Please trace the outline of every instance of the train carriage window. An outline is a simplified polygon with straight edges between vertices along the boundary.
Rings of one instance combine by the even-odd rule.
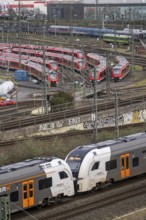
[[[60,179],[64,179],[69,177],[68,176],[66,172],[62,171],[63,172],[59,172]]]
[[[126,169],[129,169],[129,157],[126,157]]]
[[[107,161],[106,164],[106,171],[114,169],[118,168],[117,167],[117,160],[110,160],[112,161]]]
[[[92,170],[97,170],[99,167],[99,161],[95,163],[93,164],[95,165],[93,165],[91,170],[94,171]]]
[[[29,193],[29,197],[33,197],[33,191],[30,191]]]
[[[140,158],[136,157],[134,159],[133,157],[132,163],[133,167],[139,166],[139,159]]]
[[[10,195],[10,201],[13,202],[17,202],[19,199],[19,192],[17,191],[13,191],[15,192],[11,192]]]
[[[27,191],[27,185],[25,185],[27,184],[23,185],[23,191]]]
[[[45,179],[39,180],[39,190],[42,190],[47,188],[52,187],[52,178],[47,178]]]
[[[27,197],[27,192],[24,192],[24,198],[25,200],[28,196]]]

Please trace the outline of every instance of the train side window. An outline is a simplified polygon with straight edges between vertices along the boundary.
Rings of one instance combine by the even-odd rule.
[[[95,163],[94,164],[91,169],[91,171],[96,170],[99,168],[99,161]]]
[[[13,202],[17,202],[19,199],[19,192],[17,191],[13,191],[15,192],[11,192],[10,195],[10,201]]]
[[[59,172],[60,179],[64,179],[69,177],[68,176],[66,172],[62,171],[63,172]]]
[[[47,178],[45,179],[39,180],[39,190],[42,190],[48,188],[52,186],[52,178]]]
[[[118,168],[117,167],[117,160],[110,160],[112,161],[107,161],[106,164],[106,171],[114,169]]]
[[[133,157],[132,163],[133,167],[139,166],[139,159],[140,158],[136,157],[134,159]]]

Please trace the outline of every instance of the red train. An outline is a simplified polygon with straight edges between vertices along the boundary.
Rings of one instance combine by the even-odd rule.
[[[20,45],[21,49],[26,49],[37,50],[41,50],[42,52],[43,48],[46,52],[58,53],[66,55],[71,55],[69,56],[75,55],[73,56],[80,59],[84,59],[84,52],[83,54],[82,50],[76,49],[65,48],[59,47],[48,46],[32,45],[27,44],[24,44]],[[17,44],[12,45],[14,46],[10,46],[13,48],[19,48],[19,45]]]
[[[118,63],[117,65],[112,68],[111,78],[114,80],[120,80],[122,79],[129,73],[130,69],[130,65],[128,61],[122,56],[116,56],[116,60]]]
[[[89,79],[93,84],[96,76],[97,83],[98,82],[99,82],[105,79],[106,78],[107,66],[106,62],[106,58],[95,53],[88,53],[86,58],[87,60],[88,65],[92,67],[93,67],[89,72]]]
[[[13,69],[20,69],[20,68],[27,71],[30,75],[32,75],[41,81],[44,81],[44,68],[41,64],[26,60],[27,59],[22,59],[20,65],[19,62],[19,58],[17,57],[18,58],[11,56],[5,56],[4,54],[0,56],[0,66],[5,67],[7,66],[8,68]],[[58,74],[57,72],[53,70],[53,71],[46,67],[45,69],[46,73],[46,77],[50,86],[57,86],[58,82]]]
[[[62,54],[47,52],[45,52],[45,59],[51,59],[58,62],[58,64],[69,67],[69,68],[73,68],[78,72],[80,72],[82,70],[86,70],[87,68],[87,66],[85,60],[76,58],[72,56]],[[20,49],[22,55],[26,55],[35,57],[39,57],[43,58],[44,54],[44,52],[43,51],[35,50],[24,49]],[[19,48],[12,48],[12,53],[20,54],[19,53]]]

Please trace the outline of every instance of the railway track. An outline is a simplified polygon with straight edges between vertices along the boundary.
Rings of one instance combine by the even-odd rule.
[[[35,136],[31,137],[31,140],[38,141],[54,141],[52,140],[57,139],[61,138],[62,140],[66,140],[72,137],[80,137],[89,136],[91,137],[95,133],[94,129],[79,131],[72,131],[65,133],[56,134],[40,136]],[[19,143],[29,140],[29,136],[26,140],[26,138],[13,139],[9,139],[0,141],[0,147],[11,146],[17,144],[15,143]],[[134,127],[141,127],[144,131],[146,127],[146,124],[144,122],[140,122],[140,123],[131,124],[127,125],[120,125],[119,128],[120,131],[128,130]],[[111,127],[106,127],[100,128],[98,129],[98,133],[105,132],[103,131],[110,132],[114,132],[115,130],[115,126]]]
[[[67,118],[78,117],[76,116],[90,114],[95,112],[95,107],[94,105],[90,106],[92,105],[85,107],[83,107],[78,109],[68,110],[63,111],[54,113],[50,113],[47,115],[33,117],[31,118],[14,120],[10,121],[2,121],[1,123],[0,130],[3,131],[14,129],[18,129],[24,127],[35,125],[37,124],[50,122]],[[119,100],[119,108],[125,106],[132,104],[137,104],[146,101],[146,95],[141,96],[141,95],[139,96],[122,100]],[[102,103],[98,104],[97,106],[98,112],[100,112],[109,109],[114,109],[115,107],[115,102],[113,101],[108,101],[110,102]]]
[[[111,187],[107,187],[93,193],[84,194],[80,195],[80,194],[71,198],[64,199],[62,204],[55,206],[53,206],[47,207],[39,211],[34,209],[29,211],[25,213],[19,213],[12,215],[12,220],[16,220],[21,218],[23,220],[29,220],[34,218],[35,219],[42,220],[47,219],[45,220],[53,219],[57,220],[70,219],[74,218],[77,219],[83,219],[89,215],[92,213],[96,213],[100,214],[101,211],[103,217],[102,219],[106,218],[106,213],[103,214],[103,208],[104,210],[109,207],[115,206],[115,204],[122,203],[128,199],[131,199],[144,194],[146,193],[145,184],[145,176],[142,176],[138,178],[134,178],[115,183]],[[113,210],[113,212],[113,217],[115,214]],[[100,220],[100,215],[98,215],[98,216]]]

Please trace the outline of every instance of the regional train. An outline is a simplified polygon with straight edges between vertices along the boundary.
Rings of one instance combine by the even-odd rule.
[[[122,79],[129,73],[130,69],[130,65],[126,58],[122,56],[116,56],[117,65],[112,68],[111,77],[112,79],[116,81],[116,80],[120,80]]]
[[[67,55],[72,55],[70,56],[75,55],[73,56],[80,59],[84,59],[84,54],[82,50],[76,49],[64,48],[60,47],[48,46],[44,45],[46,46],[34,45],[24,44],[20,45],[16,44],[11,44],[10,47],[11,49],[15,48],[19,48],[19,45],[21,49],[26,49],[37,50],[41,50],[41,51],[43,50],[49,52],[62,54]],[[9,47],[7,46],[9,45],[4,45],[5,48]]]
[[[87,68],[87,67],[86,63],[84,59],[79,59],[73,56],[61,54],[59,53],[45,52],[45,59],[51,59],[58,62],[59,64],[69,68],[73,68],[75,71],[80,72],[82,70],[86,70]],[[22,55],[26,55],[30,56],[39,57],[43,58],[44,57],[44,53],[43,51],[35,50],[24,49],[20,49],[20,51]],[[12,48],[12,53],[20,54],[19,53],[19,48]]]
[[[74,149],[66,156],[65,160],[59,158],[49,157],[41,157],[30,159],[20,162],[0,167],[0,197],[6,196],[10,198],[10,205],[11,213],[36,206],[44,206],[54,202],[60,202],[63,197],[68,196],[73,196],[78,193],[82,193],[100,189],[100,188],[104,188],[117,181],[119,181],[143,174],[146,172],[146,133],[142,132],[122,137],[118,139],[105,141],[87,145],[80,146]]]
[[[86,56],[87,63],[93,68],[89,70],[89,79],[92,83],[93,85],[95,80],[98,82],[100,82],[106,78],[107,69],[106,58],[95,53],[88,53]]]
[[[44,73],[44,69],[43,65],[40,64],[35,62],[29,61],[26,59],[21,59],[21,63],[19,59],[19,58],[14,56],[14,57],[8,54],[8,56],[7,57],[5,53],[2,53],[0,56],[0,66],[5,68],[14,69],[12,70],[18,69],[22,68],[20,69],[26,70],[28,73],[41,81],[44,81],[45,79]],[[59,79],[58,74],[59,73],[53,70],[53,71],[46,67],[45,69],[45,73],[47,81],[50,85],[51,86],[57,86]]]

